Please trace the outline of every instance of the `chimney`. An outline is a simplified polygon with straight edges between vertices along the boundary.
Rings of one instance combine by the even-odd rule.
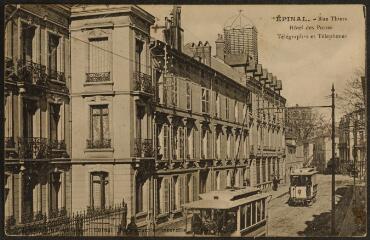
[[[210,66],[211,64],[211,47],[209,43],[208,42],[207,40],[203,46],[204,62],[206,65]]]
[[[216,57],[222,60],[223,62],[224,60],[224,48],[225,42],[223,38],[222,34],[218,34],[218,39],[215,41],[216,45]]]

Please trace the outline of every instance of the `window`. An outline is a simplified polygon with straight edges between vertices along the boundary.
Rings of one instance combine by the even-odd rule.
[[[202,88],[202,100],[201,98],[202,106],[202,113],[209,113],[209,90],[204,88]]]
[[[234,112],[235,122],[239,122],[239,118],[238,120],[239,116],[238,104],[237,100],[235,100],[234,107]]]
[[[215,115],[216,117],[220,117],[220,97],[218,93],[216,92],[215,100],[216,104],[215,107],[216,107],[215,111]]]
[[[187,110],[191,110],[192,108],[192,92],[191,85],[188,81],[186,84],[186,108]]]
[[[185,147],[184,136],[185,138],[184,133],[184,129],[183,127],[179,127],[178,130],[179,134],[178,136],[179,148],[178,146],[179,152],[178,150],[179,157],[180,159],[184,159],[185,157],[185,149],[184,149]]]
[[[251,203],[252,207],[252,225],[256,224],[256,202],[253,202]]]
[[[172,156],[174,160],[176,160],[178,155],[178,141],[177,143],[178,139],[177,138],[178,134],[177,129],[179,129],[174,126],[172,126],[172,136],[171,140],[172,152],[173,156]]]
[[[160,206],[160,213],[168,213],[169,211],[169,179],[165,178],[161,180],[160,187],[160,202],[159,200]]]
[[[216,190],[221,190],[221,176],[220,171],[216,171]]]
[[[135,71],[137,72],[141,72],[141,55],[143,48],[143,42],[137,39],[136,38],[135,51]]]
[[[172,82],[171,83],[171,92],[172,106],[177,106],[178,102],[177,91],[177,79],[173,77],[172,79],[171,77]]]
[[[192,201],[193,199],[193,193],[192,189],[193,185],[193,178],[192,174],[187,174],[186,177],[186,184],[185,201],[186,203]]]
[[[163,125],[163,155],[164,159],[169,159],[169,127],[167,125]]]
[[[239,155],[240,149],[240,134],[235,134],[235,142],[234,151],[234,155],[236,159],[240,157],[240,153]]]
[[[60,40],[59,36],[58,36],[54,34],[49,34],[48,42],[49,40],[48,47],[48,69],[50,77],[54,78],[52,79],[57,79],[57,71],[59,70],[60,66],[60,59],[57,58],[62,56],[60,56],[61,54],[59,53],[58,55],[58,48]]]
[[[148,179],[143,176],[141,175],[143,174],[138,174],[136,177],[136,189],[135,187],[136,193],[136,213],[145,212],[146,210],[146,205],[148,197],[147,195],[148,185]]]
[[[222,132],[218,131],[216,133],[216,142],[215,146],[216,148],[215,150],[216,158],[220,158],[221,156],[221,133]]]
[[[53,212],[61,208],[61,204],[62,202],[60,198],[61,196],[60,192],[61,188],[61,177],[60,172],[54,172],[50,174],[50,199],[51,203],[50,204],[50,210]]]
[[[207,191],[207,181],[209,170],[203,170],[205,171],[200,171],[200,190],[199,188],[200,193],[206,193]]]
[[[188,127],[187,130],[186,142],[185,146],[186,148],[186,157],[187,159],[194,158],[194,132],[193,134],[194,130],[192,128]]]
[[[201,136],[201,156],[203,159],[209,157],[208,154],[208,148],[209,150],[208,141],[209,143],[208,136],[209,134],[207,130],[206,129],[202,129]]]
[[[110,68],[111,54],[109,50],[108,41],[108,37],[97,38],[89,39],[89,69],[87,75],[87,81],[89,82],[110,81]]]
[[[173,187],[174,185],[174,188],[172,192],[173,200],[173,210],[178,210],[180,209],[182,204],[184,204],[185,199],[184,196],[184,180],[183,176],[178,176],[173,178],[174,182]]]
[[[199,178],[195,175],[192,176],[193,190],[192,188],[193,192],[193,201],[199,200],[198,199],[198,183],[197,178]]]
[[[91,109],[91,125],[90,129],[91,129],[90,135],[91,139],[88,140],[88,148],[109,148],[111,147],[111,143],[109,131],[109,124],[108,105],[94,105],[90,107]]]
[[[261,183],[260,182],[260,160],[256,160],[256,172],[257,184]]]
[[[261,201],[256,201],[256,205],[257,217],[257,222],[260,222],[261,220]]]
[[[227,135],[227,150],[226,154],[227,154],[226,158],[229,159],[231,158],[231,133],[228,132]]]
[[[49,137],[52,142],[58,140],[58,124],[60,116],[59,114],[60,110],[60,105],[58,104],[50,104],[50,130]]]
[[[108,182],[109,184],[108,177],[108,173],[106,172],[92,172],[90,176],[90,184],[91,182],[90,189],[90,206],[93,208],[105,208],[107,203],[108,203]]]
[[[35,27],[31,26],[27,24],[22,24],[22,59],[25,61],[34,61],[34,59],[36,56],[36,54],[34,52],[35,49],[33,48],[35,32]]]
[[[243,117],[242,115],[243,120],[243,124],[247,123],[246,122],[247,114],[246,116],[247,112],[247,105],[245,104],[243,104]]]
[[[225,99],[225,111],[226,115],[225,113],[226,119],[229,119],[229,100],[226,96]]]

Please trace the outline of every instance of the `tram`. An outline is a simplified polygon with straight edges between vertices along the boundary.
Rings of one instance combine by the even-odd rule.
[[[241,189],[229,189],[217,191],[213,191],[199,195],[200,200],[188,203],[183,205],[187,217],[190,212],[190,222],[186,219],[185,230],[187,235],[198,236],[219,236],[223,237],[258,236],[266,236],[267,232],[268,201],[267,200],[270,195],[262,193],[258,188],[248,187]]]
[[[317,185],[316,176],[318,172],[313,168],[303,168],[301,169],[297,169],[292,172],[290,176],[290,185],[289,190],[290,196],[288,202],[290,206],[299,204],[308,205],[312,205],[312,203],[316,201],[318,183]]]

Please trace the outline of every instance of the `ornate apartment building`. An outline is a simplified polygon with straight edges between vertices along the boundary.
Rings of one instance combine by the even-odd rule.
[[[254,45],[239,53],[227,51],[230,42],[240,37],[233,34],[224,39],[220,34],[216,42],[216,56],[212,56],[209,43],[184,44],[181,23],[181,8],[175,6],[164,27],[165,42],[152,39],[149,32],[156,18],[138,6],[126,5],[76,5],[66,7],[55,5],[45,6],[27,5],[9,7],[6,40],[6,101],[5,105],[6,187],[6,216],[14,216],[17,221],[22,221],[24,213],[40,212],[50,214],[58,209],[74,212],[88,208],[99,210],[126,201],[128,217],[134,216],[139,227],[155,223],[157,227],[173,224],[184,217],[181,207],[183,203],[199,199],[197,194],[232,187],[254,186],[268,190],[272,183],[273,174],[281,178],[285,175],[285,142],[284,109],[286,100],[281,94],[282,82],[257,63],[256,41],[249,41]]]
[[[5,217],[7,223],[22,223],[36,219],[42,219],[43,215],[48,216],[62,214],[70,210],[71,205],[70,144],[71,135],[69,118],[70,114],[70,98],[69,94],[70,80],[70,62],[69,49],[70,45],[69,32],[69,9],[61,5],[14,5],[6,5],[5,46],[4,115],[5,175],[5,190],[4,194],[5,206]]]

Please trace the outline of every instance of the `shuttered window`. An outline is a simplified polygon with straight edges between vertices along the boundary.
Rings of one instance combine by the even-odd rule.
[[[180,159],[184,159],[185,157],[185,148],[184,133],[184,129],[183,127],[179,127],[178,129],[179,135],[178,134],[179,141],[178,139],[179,146],[178,144],[179,152],[179,157]]]
[[[203,114],[204,113],[209,113],[209,90],[205,88],[202,88],[201,109]]]
[[[187,110],[191,110],[192,108],[192,93],[191,84],[188,82],[186,82],[186,108]]]
[[[163,147],[162,145],[163,149],[163,158],[165,159],[169,159],[169,129],[167,125],[163,125]]]
[[[58,138],[58,126],[60,115],[59,116],[60,109],[60,105],[56,104],[50,104],[50,140],[57,140]]]
[[[193,175],[193,200],[196,201],[198,200],[198,179],[197,175]]]
[[[48,51],[48,64],[49,74],[54,74],[55,71],[59,70],[58,65],[60,66],[60,59],[59,61],[58,56],[59,55],[60,58],[60,53],[58,55],[58,48],[59,44],[60,41],[59,36],[53,34],[49,34]]]
[[[104,38],[97,38],[89,39],[90,44],[89,45],[89,73],[101,73],[110,72],[110,57],[111,55],[109,49],[108,42],[108,38],[106,37],[102,37]]]
[[[162,180],[161,190],[162,194],[160,201],[162,203],[161,206],[160,212],[163,213],[168,213],[169,211],[169,180],[166,178]]]
[[[91,134],[92,146],[95,147],[99,147],[103,148],[110,147],[110,141],[109,124],[108,105],[93,105],[95,106],[91,106]]]
[[[178,209],[182,207],[181,206],[185,203],[185,189],[184,180],[184,176],[179,176],[179,201],[180,203]]]
[[[92,172],[90,178],[91,176],[91,182],[90,189],[91,187],[90,194],[90,206],[94,208],[105,208],[107,203],[108,203],[108,182],[109,184],[108,177],[108,173],[104,172]]]

